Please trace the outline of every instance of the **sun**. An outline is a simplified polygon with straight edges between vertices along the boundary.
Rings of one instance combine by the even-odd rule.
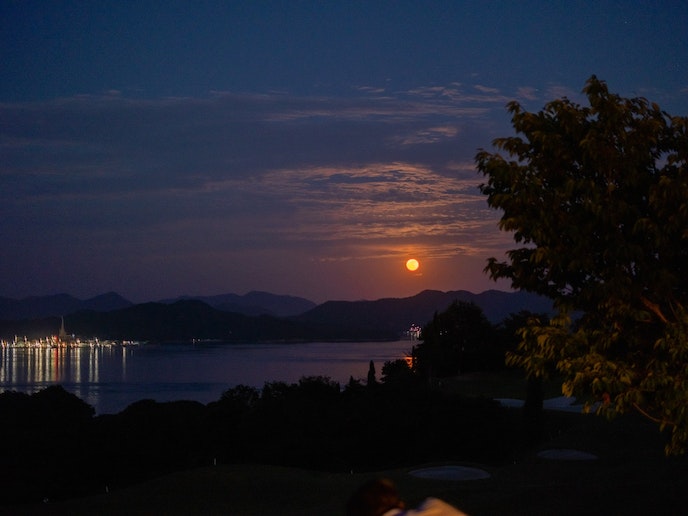
[[[419,268],[420,264],[418,260],[413,258],[410,259],[406,261],[406,268],[410,271],[415,271]]]

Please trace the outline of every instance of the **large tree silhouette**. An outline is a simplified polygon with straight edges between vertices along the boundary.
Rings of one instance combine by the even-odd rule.
[[[484,369],[486,358],[490,353],[493,342],[493,328],[479,306],[471,302],[454,301],[444,312],[434,314],[432,321],[425,325],[421,333],[422,342],[415,347],[413,354],[416,370],[425,378],[453,376],[460,373]]]
[[[523,365],[531,376],[543,375],[552,364],[565,378],[563,393],[599,403],[597,411],[611,416],[635,410],[672,431],[667,453],[684,452],[688,434],[688,117],[673,117],[643,98],[624,98],[609,92],[606,83],[592,76],[583,89],[590,106],[581,106],[565,98],[550,102],[538,113],[525,112],[516,101],[508,105],[516,135],[495,140],[496,154],[482,150],[476,155],[477,168],[488,180],[481,188],[490,206],[503,212],[499,228],[512,233],[518,247],[509,251],[505,262],[492,258],[485,269],[492,278],[509,278],[513,287],[552,297],[559,314],[546,324],[534,322],[524,330],[519,352],[511,356],[511,361]],[[572,324],[572,313],[580,314]]]

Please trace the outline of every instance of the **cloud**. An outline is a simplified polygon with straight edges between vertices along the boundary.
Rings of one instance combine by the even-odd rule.
[[[482,93],[491,94],[499,94],[499,89],[478,84],[477,84],[473,86],[474,88]]]
[[[522,86],[517,89],[517,97],[522,99],[529,100],[538,100],[538,91],[536,88],[528,86]]]
[[[458,128],[447,124],[446,126],[430,127],[419,129],[412,133],[405,136],[400,136],[395,140],[401,145],[408,145],[431,144],[444,140],[455,138],[459,132]]]
[[[508,102],[509,98],[501,93],[499,89],[480,85],[473,85],[471,89],[477,91],[477,94],[472,91],[469,94],[461,84],[456,83],[449,86],[434,86],[416,87],[405,93],[410,97],[414,97],[421,98],[425,101],[446,102],[457,105],[462,105],[469,104],[475,109],[482,108],[483,114],[492,104],[499,103],[504,103]]]
[[[231,221],[231,227],[224,230],[246,245],[268,241],[277,246],[310,246],[313,242],[325,247],[362,244],[370,241],[399,243],[409,239],[420,242],[441,238],[472,242],[474,232],[483,232],[485,219],[492,228],[496,223],[495,214],[487,210],[484,200],[477,192],[478,178],[449,177],[412,163],[372,163],[355,167],[321,167],[271,170],[258,179],[240,178],[208,183],[203,190],[168,192],[174,199],[174,205],[181,208],[202,200],[203,207],[195,210],[196,216],[206,219],[195,221],[200,226],[217,230],[217,226]]]
[[[441,89],[430,88],[380,97],[380,90],[366,90],[351,98],[297,97],[280,94],[250,95],[216,92],[205,98],[132,99],[120,94],[75,97],[45,102],[0,105],[0,156],[4,165],[0,175],[0,237],[14,245],[0,252],[0,257],[9,269],[39,276],[42,269],[59,265],[64,276],[76,281],[82,270],[128,271],[128,277],[140,277],[142,268],[168,275],[233,256],[232,261],[251,268],[272,256],[290,256],[319,263],[347,260],[381,260],[415,250],[427,258],[486,254],[504,244],[496,227],[496,213],[488,209],[476,186],[481,182],[472,161],[477,148],[488,144],[507,122],[503,109],[491,95],[463,96],[454,85]],[[122,264],[124,256],[132,257],[133,263]]]
[[[466,127],[481,126],[490,110],[484,107],[463,107],[451,102],[364,98],[357,99],[294,98],[280,95],[250,95],[216,94],[209,99],[187,99],[134,100],[111,96],[99,97],[86,96],[44,103],[1,105],[3,138],[0,147],[5,165],[4,175],[14,177],[4,192],[6,200],[42,197],[109,196],[173,188],[190,188],[218,177],[257,176],[266,170],[299,164],[315,165],[354,161],[362,162],[399,159],[402,147],[431,144],[453,139]]]
[[[557,84],[550,84],[546,89],[546,93],[545,97],[547,102],[552,100],[566,97],[571,100],[578,102],[582,99],[582,95],[580,91],[576,91],[568,87]]]

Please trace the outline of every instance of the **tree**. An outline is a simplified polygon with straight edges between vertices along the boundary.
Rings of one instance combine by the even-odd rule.
[[[374,362],[371,360],[369,364],[369,369],[367,375],[367,386],[372,388],[376,386],[377,385],[376,372]]]
[[[609,92],[606,83],[592,76],[583,90],[590,106],[581,106],[565,98],[554,100],[537,113],[525,112],[517,102],[508,103],[516,136],[497,139],[492,143],[508,157],[482,150],[475,156],[478,169],[488,180],[480,187],[490,207],[503,211],[499,228],[511,232],[520,247],[510,250],[504,262],[491,257],[485,269],[493,279],[510,278],[513,287],[545,295],[553,299],[557,315],[547,322],[534,321],[524,328],[518,354],[511,354],[510,361],[524,366],[529,375],[544,376],[551,365],[564,376],[563,393],[586,399],[589,408],[599,401],[597,412],[611,416],[636,410],[672,432],[666,453],[684,453],[688,436],[688,117],[673,117],[643,98],[624,98]]]
[[[526,385],[526,393],[523,414],[525,419],[527,436],[535,442],[541,438],[544,427],[544,383],[545,375],[528,375]],[[501,322],[497,328],[500,343],[504,352],[503,357],[514,357],[521,358],[519,354],[513,355],[519,346],[523,329],[532,321],[542,325],[550,317],[546,314],[534,314],[528,311],[520,311],[519,313],[511,314]],[[507,359],[505,366],[514,364],[514,360]]]
[[[219,402],[224,407],[230,411],[238,414],[242,414],[254,408],[260,400],[261,394],[258,389],[245,385],[241,384],[225,391],[221,396]]]
[[[432,321],[425,326],[421,333],[421,343],[414,347],[413,353],[416,369],[423,377],[445,377],[479,369],[492,342],[492,336],[493,328],[485,316],[481,308],[474,303],[459,301],[454,301],[444,312],[435,314]]]
[[[417,378],[412,368],[409,364],[406,359],[398,359],[390,361],[386,361],[382,368],[382,381],[385,386],[402,386],[415,385]]]

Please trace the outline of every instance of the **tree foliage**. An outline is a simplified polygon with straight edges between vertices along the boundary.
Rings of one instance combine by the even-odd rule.
[[[386,361],[382,368],[382,382],[387,386],[416,386],[418,378],[413,369],[406,359],[397,359],[390,361]]]
[[[425,325],[421,333],[421,343],[414,348],[413,357],[416,370],[424,377],[445,377],[486,368],[487,357],[494,340],[494,329],[485,316],[481,308],[474,303],[459,301],[454,301],[445,311],[434,315],[432,321]],[[504,361],[502,355],[500,362]]]
[[[496,154],[481,150],[476,157],[477,168],[488,180],[480,187],[490,206],[503,212],[499,228],[512,233],[518,247],[509,251],[505,261],[490,258],[486,270],[493,279],[510,278],[512,286],[553,298],[558,315],[546,322],[535,319],[523,330],[519,352],[511,355],[510,361],[524,366],[530,375],[543,376],[551,366],[564,376],[563,393],[585,399],[590,407],[609,416],[636,410],[672,432],[667,453],[684,453],[688,432],[688,117],[673,117],[643,98],[623,98],[609,91],[606,83],[592,76],[583,90],[590,105],[583,107],[566,98],[554,100],[537,113],[526,112],[516,101],[508,105],[516,135],[495,140]]]

